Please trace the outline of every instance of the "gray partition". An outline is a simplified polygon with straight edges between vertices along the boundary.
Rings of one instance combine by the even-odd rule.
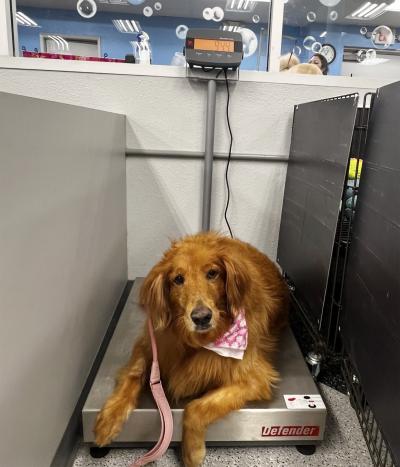
[[[375,100],[370,123],[365,161],[363,165],[354,226],[354,233],[349,255],[344,294],[344,320],[342,327],[346,348],[357,371],[367,400],[379,425],[391,448],[396,466],[400,464],[400,433],[399,429],[400,409],[399,395],[400,391],[400,158],[399,154],[400,138],[400,125],[398,117],[400,106],[400,82],[379,89]],[[370,440],[371,445],[379,442],[375,440]]]
[[[289,162],[284,197],[279,238],[277,261],[296,288],[296,295],[303,303],[307,310],[315,316],[315,321],[320,319],[325,299],[328,277],[339,213],[340,205],[349,157],[357,109],[358,94],[303,104],[295,107]]]
[[[0,93],[0,346],[2,353],[0,368],[0,465],[10,467],[46,467],[50,465],[82,389],[107,327],[127,280],[125,142],[125,116],[20,96]]]

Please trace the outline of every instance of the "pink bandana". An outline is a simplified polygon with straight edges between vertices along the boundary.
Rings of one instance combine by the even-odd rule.
[[[248,329],[245,317],[245,313],[243,309],[239,311],[239,312],[232,325],[228,331],[214,342],[205,346],[204,347],[222,356],[238,359],[243,359],[244,353],[247,347],[248,337]]]

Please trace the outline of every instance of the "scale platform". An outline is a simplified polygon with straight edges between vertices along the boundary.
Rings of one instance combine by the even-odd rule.
[[[279,351],[277,355],[276,365],[281,375],[281,382],[275,391],[274,400],[251,403],[241,410],[232,413],[208,427],[206,439],[208,445],[220,446],[235,445],[296,445],[307,444],[316,445],[323,439],[326,419],[326,408],[301,354],[300,350],[291,331],[288,328],[282,337]],[[94,443],[93,429],[96,417],[113,388],[118,369],[125,365],[130,356],[133,344],[143,327],[145,316],[138,302],[139,289],[143,279],[138,278],[135,282],[107,350],[82,411],[83,431],[84,442]],[[160,419],[149,389],[142,394],[138,408],[132,412],[122,431],[111,446],[148,446],[157,441],[160,433]],[[181,441],[181,425],[184,406],[173,405],[174,432],[172,442],[177,443]]]

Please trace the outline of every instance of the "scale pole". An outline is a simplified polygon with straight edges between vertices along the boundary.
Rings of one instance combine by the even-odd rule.
[[[205,145],[204,173],[203,192],[202,223],[202,230],[206,231],[210,229],[211,197],[212,187],[212,173],[213,169],[214,147],[215,114],[216,104],[216,81],[212,79],[208,81],[207,98],[207,109],[206,124]]]

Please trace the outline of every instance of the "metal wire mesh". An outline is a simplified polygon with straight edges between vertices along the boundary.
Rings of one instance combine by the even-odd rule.
[[[343,310],[342,301],[345,277],[345,272],[351,240],[353,220],[355,212],[359,186],[362,160],[364,160],[369,118],[370,116],[371,105],[368,105],[368,99],[373,97],[368,93],[364,98],[363,106],[358,110],[351,148],[350,159],[355,166],[355,174],[354,179],[349,178],[350,161],[347,173],[348,173],[342,195],[341,208],[338,222],[332,259],[328,281],[327,296],[319,324],[319,331],[322,335],[328,352],[335,354],[340,353],[342,345],[339,330],[339,326],[341,315]]]
[[[389,447],[385,440],[378,423],[369,405],[361,386],[359,378],[348,357],[343,359],[343,373],[346,382],[351,403],[356,413],[374,466],[379,467],[396,467]]]
[[[325,303],[321,314],[317,321],[314,316],[296,293],[294,288],[289,284],[293,291],[292,299],[296,309],[314,340],[317,349],[325,358],[342,359],[342,344],[340,336],[340,320],[343,309],[342,302],[345,277],[345,272],[351,240],[353,221],[356,208],[362,162],[364,160],[369,118],[373,99],[373,93],[367,93],[364,98],[362,107],[358,109],[351,147],[350,155],[355,167],[355,175],[354,179],[347,176],[343,189],[340,212],[336,232],[332,259],[330,267]],[[350,162],[346,173],[349,174]]]

